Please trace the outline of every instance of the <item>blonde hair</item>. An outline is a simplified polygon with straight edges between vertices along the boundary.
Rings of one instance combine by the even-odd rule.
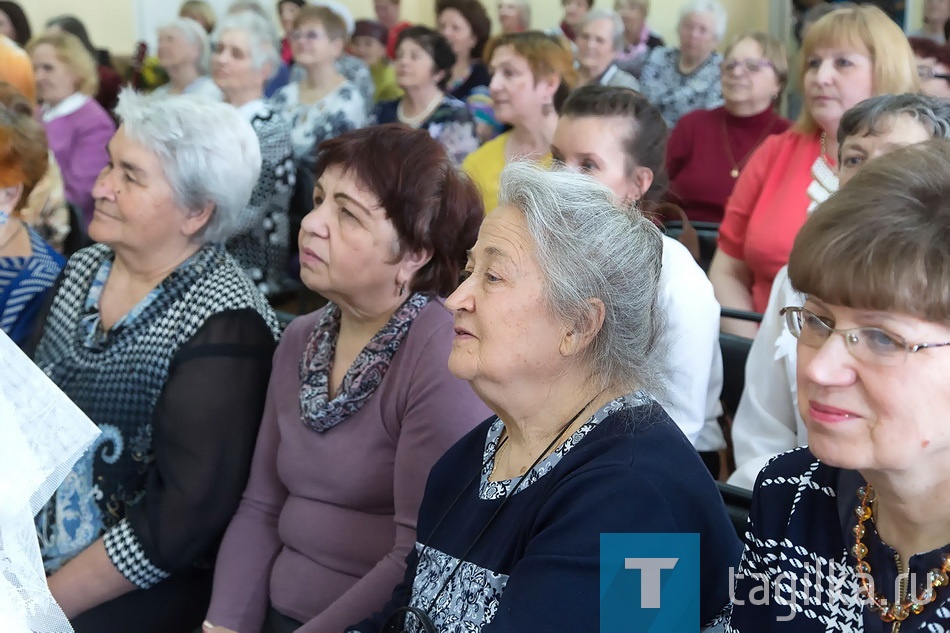
[[[884,94],[898,94],[919,91],[917,64],[912,50],[900,27],[876,6],[863,5],[838,9],[826,15],[809,27],[802,46],[800,60],[800,90],[804,93],[804,83],[811,55],[818,48],[838,48],[842,47],[863,48],[868,52],[872,63],[872,96]],[[809,109],[804,107],[796,123],[796,130],[805,133],[814,133],[818,127]]]
[[[203,0],[186,0],[181,6],[179,10],[179,17],[194,19],[210,34],[214,30],[216,23],[216,16],[214,10],[209,3]]]
[[[54,48],[57,59],[68,67],[77,79],[76,91],[89,96],[95,96],[99,88],[99,76],[96,62],[78,37],[64,32],[45,33],[33,38],[27,45],[27,52],[32,56],[37,47],[44,45],[48,45]]]
[[[761,48],[764,56],[772,65],[778,77],[781,92],[786,87],[788,76],[788,61],[786,47],[782,42],[768,34],[757,31],[743,32],[733,38],[723,53],[723,58],[728,58],[734,47],[744,40],[749,39],[755,41]]]

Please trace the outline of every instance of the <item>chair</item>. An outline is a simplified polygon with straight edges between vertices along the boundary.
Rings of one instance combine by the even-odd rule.
[[[717,486],[725,504],[728,515],[740,539],[744,538],[752,502],[752,492],[745,489],[722,482],[717,482]]]
[[[698,252],[697,262],[704,271],[708,272],[709,267],[717,246],[719,230],[719,224],[711,222],[691,222],[692,227],[695,231],[698,241],[699,254]],[[681,221],[674,220],[664,223],[664,229],[666,234],[674,239],[678,239],[685,227]]]
[[[746,363],[753,340],[742,336],[721,332],[719,337],[723,366],[723,383],[720,398],[724,413],[719,419],[727,444],[727,471],[731,473],[735,468],[732,440],[731,423],[737,410],[744,388]],[[723,308],[720,316],[761,323],[762,315],[752,312]]]
[[[67,203],[70,231],[63,243],[63,254],[67,258],[79,250],[93,243],[89,238],[84,226],[84,222],[81,209],[76,205],[72,203]]]

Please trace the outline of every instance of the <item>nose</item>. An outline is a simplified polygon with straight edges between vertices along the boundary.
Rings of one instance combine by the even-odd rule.
[[[489,88],[490,92],[495,92],[501,89],[502,83],[502,78],[500,73],[496,73],[492,74],[491,79],[489,84]]]
[[[327,203],[324,201],[316,205],[304,217],[301,222],[301,237],[305,234],[311,234],[325,239],[329,234],[327,218]]]
[[[94,183],[92,190],[93,199],[105,199],[111,201],[115,199],[115,191],[116,193],[115,183],[111,168],[107,165],[100,172]]]
[[[829,60],[821,60],[821,61],[816,71],[816,80],[821,84],[829,84],[834,74],[833,63]]]
[[[807,348],[799,341],[798,355],[799,361],[805,363],[803,370],[805,378],[814,384],[826,387],[844,387],[852,384],[856,381],[855,360],[848,348],[843,336],[832,335],[818,348]]]
[[[445,300],[445,304],[448,309],[453,312],[465,311],[472,312],[474,309],[474,298],[471,291],[471,284],[475,283],[470,275],[467,279],[463,280],[452,294]]]

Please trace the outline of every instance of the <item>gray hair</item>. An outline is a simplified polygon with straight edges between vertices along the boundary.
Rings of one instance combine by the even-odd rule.
[[[567,324],[579,324],[591,317],[589,299],[596,298],[604,303],[605,319],[602,327],[584,353],[594,376],[603,389],[617,385],[627,389],[640,388],[656,394],[660,388],[660,372],[657,360],[659,336],[663,320],[658,304],[658,288],[662,256],[662,239],[659,229],[634,208],[620,208],[612,191],[587,175],[565,171],[547,171],[527,162],[513,162],[505,167],[500,178],[499,204],[514,207],[522,213],[536,249],[536,256],[545,278],[546,307],[555,319]]]
[[[581,30],[593,22],[600,20],[610,20],[613,26],[612,33],[612,43],[614,51],[619,51],[623,49],[625,42],[625,27],[622,19],[617,12],[601,9],[591,9],[585,16],[582,21]]]
[[[522,27],[526,30],[530,30],[531,26],[531,6],[528,0],[507,0],[518,8],[521,18]]]
[[[839,146],[839,165],[840,163],[840,148],[847,137],[859,134],[869,135],[879,133],[879,127],[883,120],[902,115],[909,116],[926,128],[933,138],[950,138],[950,102],[921,94],[904,93],[896,95],[888,94],[872,97],[861,102],[849,109],[841,118],[837,135]]]
[[[260,70],[266,65],[270,66],[271,74],[275,74],[280,65],[279,46],[276,28],[271,21],[250,10],[239,10],[225,16],[218,24],[212,37],[214,42],[218,42],[223,34],[228,31],[238,31],[247,34],[251,56],[255,69]]]
[[[159,32],[167,30],[175,29],[193,46],[199,50],[199,56],[197,62],[197,69],[200,75],[207,75],[210,67],[210,48],[207,34],[205,30],[199,23],[192,19],[188,18],[177,18],[159,28]]]
[[[707,13],[713,16],[715,23],[717,40],[721,41],[725,36],[728,18],[728,14],[722,4],[717,0],[691,0],[681,7],[677,24],[680,24],[688,15],[696,13]]]
[[[198,236],[201,242],[224,242],[247,224],[247,206],[261,170],[261,153],[257,135],[248,120],[234,106],[195,96],[144,95],[125,88],[120,95],[115,111],[128,138],[157,156],[162,166],[163,173],[174,193],[177,204],[187,212],[197,212],[210,203],[214,208],[210,219]]]

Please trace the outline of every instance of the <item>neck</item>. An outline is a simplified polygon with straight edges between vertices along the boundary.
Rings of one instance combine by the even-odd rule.
[[[139,287],[155,287],[180,265],[200,249],[201,245],[188,240],[160,250],[152,250],[144,252],[128,253],[121,250],[115,250],[115,256],[111,275],[118,275],[117,279],[121,279],[127,284]]]
[[[558,117],[553,111],[548,115],[541,115],[534,121],[517,123],[512,130],[511,136],[514,146],[526,155],[537,154],[546,155],[549,151],[557,125]]]
[[[403,111],[406,116],[415,116],[424,110],[441,92],[438,87],[432,84],[425,84],[427,85],[404,89],[403,106]]]
[[[10,257],[16,255],[17,251],[16,247],[18,240],[16,239],[19,232],[23,227],[22,222],[18,219],[10,217],[5,223],[0,225],[0,256]]]
[[[455,64],[453,68],[453,75],[459,77],[467,76],[470,70],[471,64],[471,56],[467,54],[457,56]]]
[[[724,106],[727,111],[731,114],[738,117],[751,117],[765,112],[771,105],[771,101],[765,103],[748,101],[737,102],[735,101],[725,101]]]
[[[352,341],[363,341],[361,347],[383,328],[398,308],[409,298],[408,289],[406,294],[398,297],[398,292],[379,301],[361,302],[353,302],[340,298],[333,298],[334,302],[338,304],[341,312],[340,323],[340,338]]]
[[[261,89],[246,89],[244,90],[236,90],[225,94],[226,102],[236,107],[240,107],[262,97]]]
[[[942,36],[944,33],[944,24],[938,21],[926,20],[925,19],[923,31],[930,35],[938,35]]]
[[[641,26],[640,32],[636,33],[632,33],[629,31],[625,31],[624,36],[626,44],[632,46],[639,44],[642,37],[643,28]]]
[[[334,80],[338,74],[332,61],[309,65],[304,67],[306,72],[305,83],[306,87],[311,88],[320,88],[329,86]]]
[[[183,64],[165,69],[168,74],[171,87],[174,92],[181,92],[185,89],[195,80],[200,76],[197,70],[193,65],[187,64]]]
[[[701,65],[708,57],[709,55],[700,58],[700,57],[689,56],[681,51],[679,64],[680,70],[686,73],[690,72]]]

